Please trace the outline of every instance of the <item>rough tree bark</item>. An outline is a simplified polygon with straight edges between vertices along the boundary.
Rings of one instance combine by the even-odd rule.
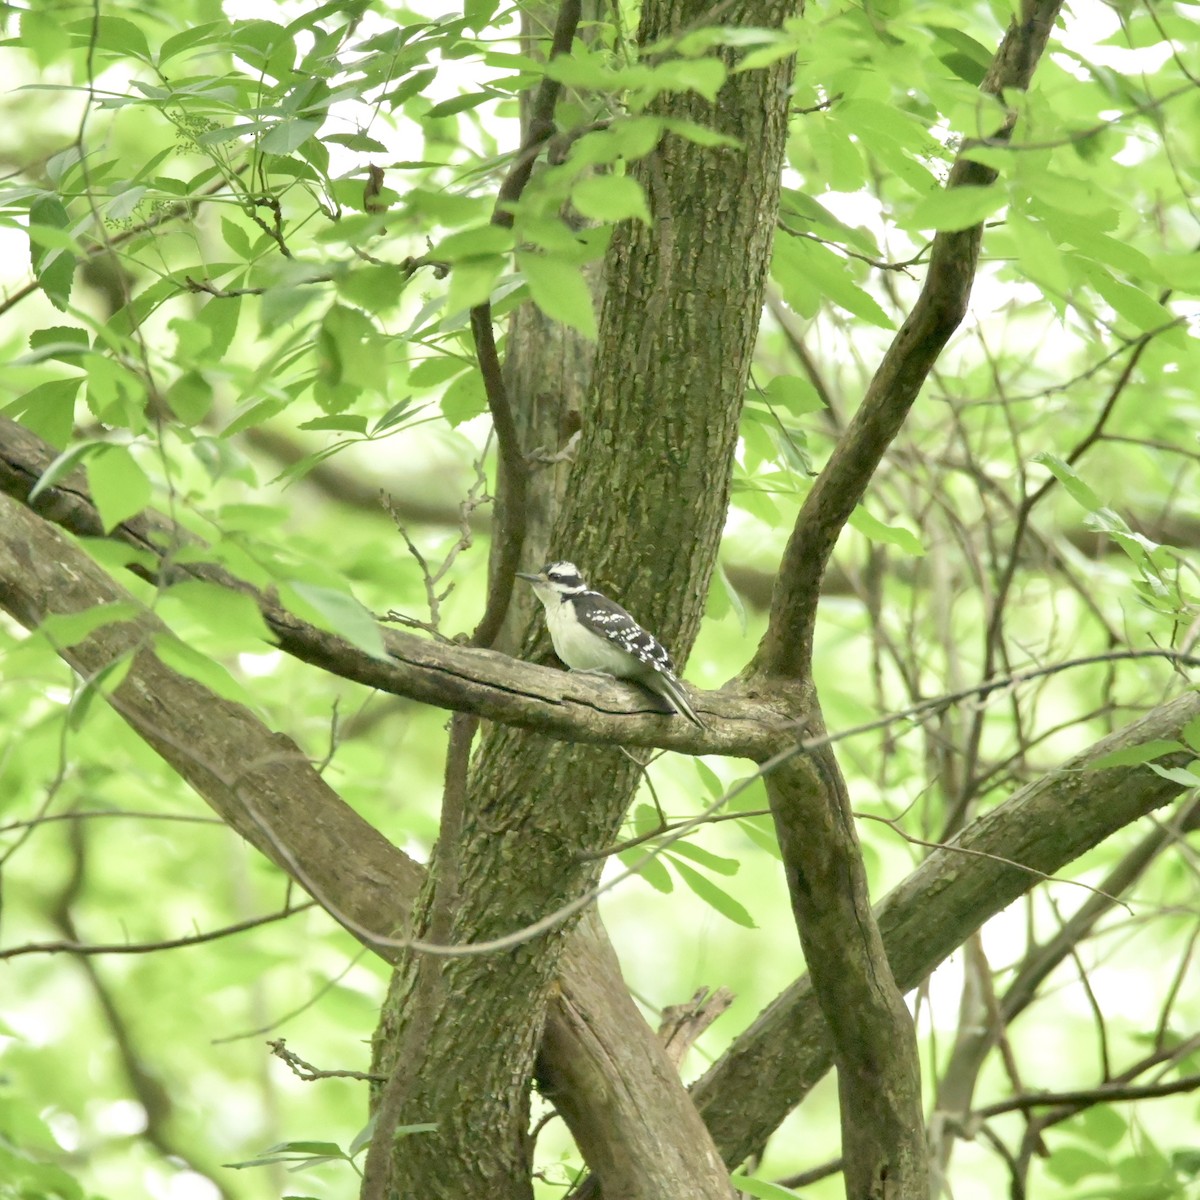
[[[765,778],[786,870],[792,905],[816,995],[831,1034],[838,1075],[847,1194],[855,1200],[924,1200],[930,1188],[915,1029],[889,965],[874,917],[849,797],[834,753],[824,745],[802,759],[791,759]],[[821,580],[835,544],[948,340],[966,313],[982,237],[981,225],[935,236],[927,276],[914,308],[889,347],[863,401],[804,502],[783,557],[766,634],[746,676],[758,685],[791,698],[793,716],[804,721],[809,736],[822,734],[824,727],[812,678],[813,637]],[[991,95],[1029,86],[1062,0],[1028,0],[1008,29],[981,87]],[[987,186],[997,173],[962,154],[954,164],[947,187]],[[1015,121],[1015,112],[995,138],[1006,139]]]
[[[611,588],[684,659],[699,622],[725,516],[741,403],[754,344],[778,202],[791,61],[732,76],[714,106],[691,94],[661,97],[655,111],[714,127],[741,139],[739,148],[704,148],[670,135],[634,171],[646,189],[655,221],[650,228],[632,222],[618,229],[610,249],[596,369],[571,480],[554,541],[556,553],[584,565],[598,585]],[[480,1192],[517,1198],[530,1194],[526,1132],[529,1082],[549,988],[557,971],[566,932],[561,928],[499,955],[444,959],[437,1012],[424,1013],[419,1059],[405,1061],[402,1123],[435,1122],[438,1134],[398,1139],[390,1169],[392,1194],[455,1198]],[[593,884],[599,865],[578,855],[612,843],[639,776],[639,766],[619,750],[567,746],[499,726],[486,730],[468,789],[462,843],[435,856],[430,895],[442,865],[452,856],[459,889],[448,941],[461,943],[496,937],[537,921]],[[418,973],[414,955],[397,970],[376,1039],[376,1069],[390,1075],[414,1012],[409,1005]],[[708,9],[697,3],[660,2],[646,5],[640,37],[646,43],[702,19]],[[792,6],[777,1],[739,4],[724,17],[735,24],[778,26]],[[709,1196],[729,1194],[716,1163]]]

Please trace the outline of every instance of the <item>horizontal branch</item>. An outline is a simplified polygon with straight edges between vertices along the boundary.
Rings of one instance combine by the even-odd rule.
[[[388,658],[384,661],[291,613],[268,593],[240,580],[215,563],[173,561],[180,545],[203,547],[198,537],[151,509],[106,532],[80,472],[74,472],[39,493],[31,507],[43,517],[80,536],[108,537],[152,558],[151,570],[131,556],[129,569],[154,582],[193,578],[243,593],[253,599],[283,651],[311,665],[381,691],[580,743],[665,748],[688,754],[717,754],[761,759],[769,756],[782,717],[769,705],[732,694],[708,692],[693,697],[693,706],[703,713],[708,728],[702,731],[677,717],[664,716],[652,698],[635,687],[595,676],[569,674],[490,651],[427,639],[393,630],[382,631]],[[53,448],[16,422],[0,416],[0,490],[27,504],[34,485],[56,457]]]
[[[1027,1111],[1034,1108],[1063,1106],[1079,1108],[1114,1102],[1156,1098],[1200,1090],[1200,1074],[1192,1074],[1179,1079],[1151,1084],[1111,1083],[1089,1088],[1058,1092],[1026,1093],[974,1110],[970,1116],[974,1119],[983,1119],[1013,1111]]]
[[[6,949],[0,949],[0,959],[8,959],[30,954],[46,954],[67,953],[85,955],[142,954],[208,943],[285,919],[315,906],[315,901],[308,901],[262,916],[249,919],[214,930],[178,938],[142,943],[86,943],[74,940],[60,940],[51,942],[29,943]]]

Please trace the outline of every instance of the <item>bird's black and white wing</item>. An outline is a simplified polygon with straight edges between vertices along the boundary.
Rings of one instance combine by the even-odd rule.
[[[666,648],[622,607],[599,592],[590,590],[575,598],[576,618],[581,625],[604,637],[616,651],[611,666],[598,666],[593,669],[604,670],[619,677],[634,678],[651,690],[664,697],[676,710],[698,726],[704,727],[688,701],[672,660]]]

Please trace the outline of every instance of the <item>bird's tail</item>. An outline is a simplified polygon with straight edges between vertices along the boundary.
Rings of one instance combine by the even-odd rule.
[[[674,706],[675,711],[682,715],[701,729],[707,729],[692,707],[681,683],[674,675],[661,671],[655,671],[648,681],[650,687]]]

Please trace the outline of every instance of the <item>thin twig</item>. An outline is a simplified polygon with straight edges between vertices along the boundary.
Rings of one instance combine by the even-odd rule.
[[[42,954],[70,953],[85,955],[116,954],[143,954],[207,943],[279,921],[316,906],[315,900],[287,907],[281,911],[250,919],[207,932],[180,938],[144,943],[127,943],[91,944],[72,940],[32,943],[0,951],[0,959],[9,959],[35,953]]]
[[[331,1078],[346,1078],[369,1082],[384,1082],[385,1077],[367,1072],[340,1069],[326,1070],[317,1068],[286,1048],[285,1039],[274,1039],[266,1043],[274,1056],[282,1060],[300,1080],[308,1082]]]
[[[481,373],[497,439],[502,502],[498,507],[492,559],[489,565],[489,587],[484,612],[471,638],[471,645],[490,648],[499,634],[506,617],[525,539],[528,473],[495,342],[490,300],[472,309],[469,317]],[[554,115],[562,84],[545,75],[533,96],[524,143],[499,189],[490,223],[502,228],[511,228],[514,221],[513,209],[530,178],[538,151],[555,133]],[[557,16],[550,53],[551,60],[570,51],[581,15],[581,0],[562,0]]]

